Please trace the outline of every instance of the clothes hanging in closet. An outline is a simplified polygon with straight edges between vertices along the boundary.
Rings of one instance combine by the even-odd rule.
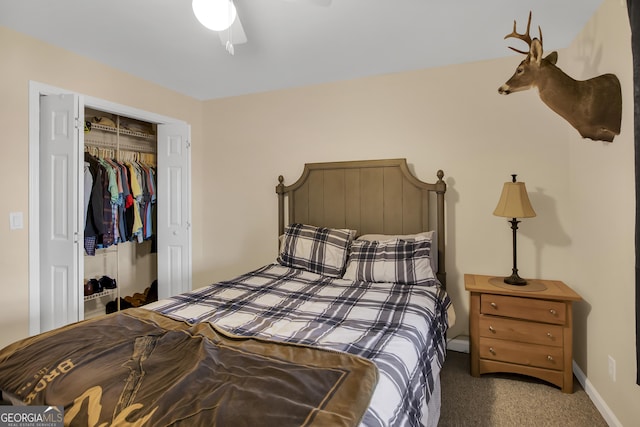
[[[154,167],[139,161],[119,161],[103,156],[95,156],[85,151],[85,195],[90,195],[85,202],[85,252],[89,255],[95,255],[95,248],[105,248],[122,242],[133,241],[141,242],[154,238],[155,222],[155,193],[156,171]]]

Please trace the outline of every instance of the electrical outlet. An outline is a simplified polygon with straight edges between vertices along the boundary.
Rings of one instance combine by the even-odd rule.
[[[616,381],[616,362],[614,358],[610,355],[608,357],[608,371],[610,379],[614,382]]]

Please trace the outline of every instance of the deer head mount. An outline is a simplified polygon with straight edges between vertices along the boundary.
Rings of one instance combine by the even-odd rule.
[[[620,132],[622,105],[620,81],[614,74],[606,74],[582,81],[573,79],[556,66],[558,55],[556,51],[543,58],[542,32],[538,26],[540,38],[530,38],[531,12],[530,11],[526,32],[522,34],[517,33],[515,19],[512,33],[506,35],[504,39],[515,38],[525,41],[529,47],[529,52],[509,47],[513,50],[526,55],[525,59],[519,64],[513,76],[497,90],[504,95],[537,87],[541,100],[549,107],[576,128],[582,137],[611,142]]]

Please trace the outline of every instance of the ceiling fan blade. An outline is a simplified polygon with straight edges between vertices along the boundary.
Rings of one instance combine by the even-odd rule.
[[[234,45],[242,44],[247,43],[247,38],[245,33],[239,16],[236,16],[236,18],[231,26],[227,30],[219,31],[218,34],[222,45],[225,46],[229,40]],[[228,35],[231,34],[231,37]]]

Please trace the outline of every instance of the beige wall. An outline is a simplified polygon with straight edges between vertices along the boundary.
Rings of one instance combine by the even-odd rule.
[[[518,238],[518,266],[522,276],[563,279],[586,299],[576,305],[575,360],[623,426],[640,418],[639,387],[635,386],[633,256],[633,197],[632,76],[627,11],[617,0],[607,0],[571,47],[560,52],[559,65],[575,78],[587,78],[596,73],[613,72],[621,78],[624,95],[623,133],[611,144],[582,140],[573,128],[543,104],[534,91],[498,96],[497,89],[512,73],[521,58],[518,54],[509,58],[203,102],[194,101],[0,28],[0,54],[17,64],[16,69],[0,69],[3,100],[0,111],[5,129],[3,175],[18,178],[1,182],[8,201],[0,206],[0,219],[17,210],[27,211],[27,79],[32,79],[189,121],[194,128],[193,160],[194,288],[275,260],[277,223],[275,188],[280,173],[288,184],[299,178],[304,162],[406,157],[419,179],[434,181],[436,169],[444,169],[447,184],[447,265],[449,288],[459,318],[449,337],[467,333],[468,296],[463,285],[464,273],[509,274],[511,267],[511,231],[505,219],[492,216],[503,183],[515,172],[526,183],[537,217],[521,221]],[[0,257],[4,274],[0,289],[6,297],[0,303],[0,323],[16,330],[0,338],[0,345],[27,333],[27,230],[8,231],[8,219],[0,228],[4,248]],[[617,359],[617,383],[609,381],[607,371],[607,355]],[[579,57],[584,53],[601,61],[587,68]]]

